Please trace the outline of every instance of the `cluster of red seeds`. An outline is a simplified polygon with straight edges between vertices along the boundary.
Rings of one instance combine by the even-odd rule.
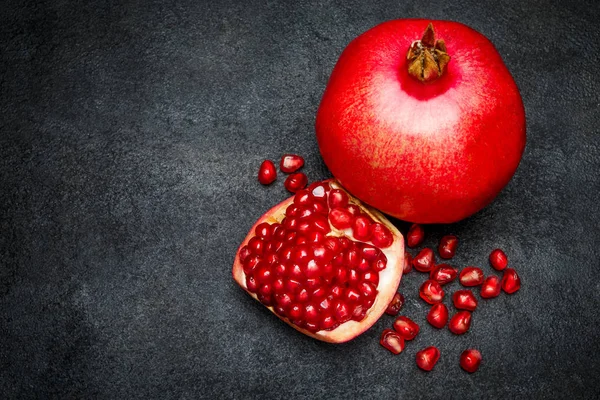
[[[504,271],[501,281],[495,274],[485,277],[482,268],[470,266],[459,271],[446,263],[435,264],[434,251],[430,248],[424,248],[414,258],[406,251],[405,256],[404,274],[410,272],[413,268],[420,272],[429,273],[429,278],[420,286],[419,295],[424,301],[432,305],[425,319],[435,328],[440,329],[448,325],[448,330],[457,335],[464,334],[469,330],[471,323],[471,314],[478,306],[477,299],[471,290],[458,290],[452,294],[452,302],[457,311],[450,319],[448,308],[442,303],[445,293],[442,286],[453,281],[458,277],[461,284],[467,287],[481,286],[480,296],[485,299],[497,297],[501,291],[511,294],[519,290],[521,283],[517,272],[511,268],[507,268],[508,262],[506,254],[500,249],[493,250],[489,257],[491,266],[498,271]],[[414,339],[419,331],[419,325],[407,317],[401,316],[394,321],[393,329],[385,329],[379,342],[394,354],[398,354],[404,349],[405,341]],[[433,369],[440,356],[439,348],[427,347],[417,353],[416,360],[418,366],[426,371]],[[467,349],[460,356],[460,366],[468,372],[475,372],[481,363],[481,353],[475,349]],[[453,234],[442,237],[438,247],[439,256],[444,260],[454,257],[459,240]],[[420,245],[424,238],[424,228],[417,224],[413,224],[406,237],[408,247],[413,248]],[[386,314],[397,315],[404,302],[404,297],[398,292],[389,305]]]
[[[289,175],[284,182],[285,188],[290,192],[295,193],[300,190],[307,186],[308,181],[307,176],[301,172],[295,172],[304,165],[304,158],[295,154],[284,154],[280,161],[280,171]],[[268,185],[274,182],[277,176],[275,165],[271,160],[264,160],[259,168],[258,177],[259,182],[264,185]]]
[[[286,208],[285,216],[280,222],[259,224],[255,230],[255,234],[239,252],[239,259],[243,266],[248,291],[255,294],[264,305],[272,307],[279,316],[289,319],[293,324],[308,331],[331,330],[349,320],[362,321],[373,304],[378,293],[379,273],[387,266],[387,258],[381,249],[390,246],[393,241],[392,233],[382,224],[374,221],[357,206],[349,202],[348,194],[339,189],[332,189],[328,183],[318,182],[296,192],[291,204]],[[333,227],[339,229],[353,228],[351,237],[329,235]],[[349,226],[340,227],[338,214],[349,213]],[[374,245],[351,239],[370,240]],[[357,230],[357,221],[362,221]]]

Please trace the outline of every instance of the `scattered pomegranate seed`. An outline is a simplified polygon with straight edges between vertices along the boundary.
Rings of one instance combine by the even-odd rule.
[[[423,272],[430,272],[434,265],[434,251],[430,248],[424,248],[413,258],[412,263],[413,267],[418,271]]]
[[[403,274],[406,274],[412,271],[412,257],[409,252],[405,252],[404,264],[403,269]]]
[[[445,235],[440,241],[438,249],[439,254],[441,258],[445,259],[449,259],[454,257],[458,243],[458,238],[453,235]]]
[[[478,302],[471,290],[458,290],[453,294],[452,299],[455,308],[462,310],[474,311],[477,308]]]
[[[296,171],[301,168],[304,164],[304,160],[301,156],[294,154],[284,154],[281,159],[280,164],[280,170],[285,173],[291,173]]]
[[[385,329],[383,332],[380,340],[380,344],[394,354],[398,354],[404,350],[405,344],[404,338],[400,336],[397,332],[391,329]]]
[[[264,160],[261,164],[259,169],[258,176],[258,180],[261,184],[266,185],[273,183],[276,179],[276,175],[277,175],[274,163],[270,160]]]
[[[521,285],[521,281],[519,276],[515,270],[511,268],[505,268],[501,282],[502,289],[505,293],[510,294],[514,293],[520,289]]]
[[[484,274],[481,268],[475,267],[470,266],[465,268],[460,272],[459,279],[461,284],[468,287],[477,286],[482,284],[484,280]]]
[[[431,271],[430,275],[430,279],[437,281],[440,285],[444,285],[451,282],[456,279],[458,273],[456,269],[447,264],[439,264]]]
[[[288,176],[284,182],[284,185],[287,190],[293,193],[295,193],[307,186],[308,180],[305,174],[300,172],[301,173],[294,173]]]
[[[461,354],[460,359],[460,365],[466,372],[473,373],[477,371],[480,365],[482,358],[481,354],[478,350],[474,349],[467,349]]]
[[[442,301],[444,296],[444,291],[439,283],[433,280],[429,279],[424,282],[421,286],[419,292],[420,297],[425,301],[430,304],[434,304],[438,303]]]
[[[501,288],[500,280],[495,276],[488,276],[484,281],[481,289],[480,296],[485,299],[494,298],[500,294]]]
[[[448,320],[448,310],[446,306],[442,303],[437,303],[432,306],[427,316],[427,321],[434,327],[439,329],[443,328],[446,324]]]
[[[422,242],[424,238],[424,230],[422,226],[418,224],[413,224],[410,228],[407,234],[407,247],[413,248],[419,246]]]
[[[508,261],[506,254],[500,249],[495,249],[490,253],[489,260],[492,267],[497,270],[500,271],[504,270],[507,267]]]
[[[400,293],[396,293],[392,299],[385,312],[386,314],[390,315],[395,316],[398,314],[404,303],[404,296]]]
[[[416,360],[417,366],[421,369],[425,371],[431,371],[434,367],[438,361],[440,357],[440,351],[436,347],[430,346],[416,353]]]
[[[393,326],[394,330],[406,340],[413,340],[419,332],[421,327],[409,318],[404,316],[400,316],[394,321]]]
[[[449,322],[448,326],[450,331],[456,335],[460,335],[465,333],[469,330],[471,323],[471,313],[468,311],[460,311],[453,315]]]

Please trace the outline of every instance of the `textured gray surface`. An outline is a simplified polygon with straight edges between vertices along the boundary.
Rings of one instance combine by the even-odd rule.
[[[242,1],[100,2],[48,1],[4,2],[0,20],[0,392],[7,398],[383,398],[591,398],[599,395],[599,233],[599,84],[600,6],[595,1],[461,1],[455,2],[341,1],[283,2]],[[393,321],[385,316],[370,330],[350,343],[335,346],[314,341],[289,328],[236,287],[229,273],[237,246],[257,217],[286,195],[280,180],[271,187],[260,187],[255,177],[260,160],[292,151],[305,156],[310,180],[330,177],[319,155],[313,128],[315,113],[329,74],[340,52],[353,37],[384,20],[405,17],[448,19],[464,22],[488,36],[497,46],[521,90],[528,117],[528,145],[516,176],[491,206],[460,224],[428,227],[427,244],[434,245],[444,233],[456,233],[461,241],[455,263],[487,266],[485,257],[494,246],[503,247],[525,283],[520,293],[481,303],[469,333],[458,338],[424,324],[426,307],[415,296],[423,275],[409,274],[400,285],[408,300],[403,312],[423,324],[422,332],[401,355],[393,356],[378,345],[379,333]],[[443,356],[433,372],[423,374],[413,362],[416,350],[438,344]],[[456,365],[461,350],[471,346],[480,348],[485,359],[479,372],[469,376]]]

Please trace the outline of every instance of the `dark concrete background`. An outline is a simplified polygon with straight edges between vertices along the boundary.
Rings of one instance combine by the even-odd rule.
[[[158,398],[366,398],[592,398],[599,395],[599,222],[600,120],[599,81],[600,7],[596,1],[310,1],[134,1],[80,2],[61,0],[4,2],[0,16],[0,391],[4,398]],[[382,21],[406,17],[456,20],[474,27],[494,41],[521,90],[527,112],[528,140],[524,158],[513,180],[492,205],[471,218],[453,225],[428,227],[427,245],[435,245],[442,234],[456,233],[461,241],[455,265],[487,265],[486,258],[492,248],[503,247],[523,279],[523,288],[517,294],[483,302],[474,315],[472,330],[459,338],[425,324],[426,305],[415,298],[423,275],[409,274],[400,285],[408,300],[403,312],[422,324],[422,334],[396,357],[378,345],[380,332],[394,320],[386,316],[361,337],[342,345],[325,344],[303,336],[278,320],[234,284],[229,271],[238,245],[257,217],[287,195],[280,180],[267,189],[256,182],[257,167],[264,158],[278,159],[283,152],[297,152],[307,159],[305,171],[312,181],[331,177],[319,156],[313,125],[317,106],[337,57],[350,39]],[[426,375],[415,366],[414,353],[427,345],[437,345],[443,354],[434,371]],[[485,359],[478,373],[469,376],[458,367],[459,353],[467,347],[479,347]],[[405,233],[408,225],[395,221]]]

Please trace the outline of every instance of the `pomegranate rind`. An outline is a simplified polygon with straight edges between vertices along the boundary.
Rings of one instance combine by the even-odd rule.
[[[377,289],[379,293],[364,319],[360,321],[349,320],[332,330],[321,330],[314,333],[299,327],[284,317],[277,314],[272,306],[265,306],[279,318],[297,330],[306,335],[325,342],[334,343],[341,343],[346,342],[360,335],[370,328],[383,314],[397,291],[402,277],[404,261],[404,238],[401,233],[383,214],[361,202],[344,189],[335,179],[323,181],[330,184],[331,188],[344,190],[348,195],[351,203],[360,206],[362,211],[368,215],[375,221],[381,223],[389,229],[392,234],[393,240],[392,244],[386,248],[380,248],[387,258],[387,267],[380,272]],[[239,260],[239,252],[255,235],[255,228],[263,222],[272,223],[281,222],[289,205],[293,203],[294,195],[273,207],[260,217],[252,227],[246,237],[238,248],[232,270],[233,279],[251,296],[258,301],[257,295],[248,291],[242,264]],[[331,226],[332,230],[328,235],[345,235],[352,238],[352,229],[339,230]],[[364,242],[373,244],[370,240]]]

